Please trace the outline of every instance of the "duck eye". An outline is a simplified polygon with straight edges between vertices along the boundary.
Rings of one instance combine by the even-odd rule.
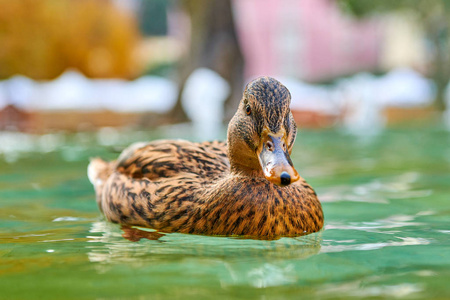
[[[249,115],[251,114],[251,108],[248,104],[246,107],[246,114]]]

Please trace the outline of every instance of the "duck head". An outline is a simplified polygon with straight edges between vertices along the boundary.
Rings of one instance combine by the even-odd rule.
[[[290,156],[296,135],[296,125],[290,110],[290,103],[291,97],[287,88],[275,79],[268,77],[261,77],[254,80],[247,85],[237,111],[230,122],[228,130],[228,155],[231,166],[231,172],[245,174],[257,177],[264,177],[269,181],[280,186],[286,186],[296,181],[300,178],[292,163]]]

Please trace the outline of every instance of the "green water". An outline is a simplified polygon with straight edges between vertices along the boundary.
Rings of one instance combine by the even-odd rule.
[[[168,234],[157,240],[143,239],[136,243],[125,239],[120,228],[103,220],[97,209],[92,188],[86,177],[88,157],[98,155],[113,159],[112,146],[123,146],[135,140],[150,139],[155,134],[139,133],[135,134],[107,132],[102,138],[92,134],[0,137],[4,154],[0,154],[0,299],[311,299],[350,299],[355,298],[386,299],[450,299],[450,132],[436,129],[394,129],[370,139],[361,139],[333,131],[300,132],[292,158],[298,171],[316,190],[322,202],[326,220],[323,232],[298,238],[285,238],[275,241],[264,241],[176,234]]]

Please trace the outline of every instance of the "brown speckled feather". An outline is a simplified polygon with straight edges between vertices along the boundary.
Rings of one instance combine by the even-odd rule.
[[[240,235],[258,238],[277,238],[283,236],[296,236],[319,231],[323,225],[323,215],[320,203],[314,191],[302,178],[287,186],[281,187],[270,182],[256,171],[234,171],[230,166],[229,151],[236,151],[223,142],[194,143],[182,140],[176,141],[161,140],[145,144],[141,143],[132,145],[121,154],[117,161],[105,162],[99,159],[93,159],[89,167],[89,177],[95,186],[98,206],[109,221],[128,226],[136,225],[153,228],[159,231],[215,235]],[[229,128],[229,141],[237,138]],[[290,128],[290,132],[295,135],[295,128]],[[293,140],[292,136],[287,136],[286,141]],[[234,162],[240,155],[232,156]],[[243,131],[242,127],[235,132]],[[282,117],[275,114],[276,119]]]

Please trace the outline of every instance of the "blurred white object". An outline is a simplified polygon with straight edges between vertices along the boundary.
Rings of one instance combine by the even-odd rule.
[[[176,102],[178,92],[176,84],[167,79],[154,76],[145,76],[132,81],[128,81],[120,79],[90,79],[78,72],[69,70],[53,81],[41,82],[36,82],[26,77],[18,76],[0,82],[0,110],[8,105],[13,105],[18,108],[31,111],[62,110],[96,111],[106,109],[118,112],[149,112],[164,113],[172,109]]]
[[[127,97],[127,82],[122,79],[99,79],[95,80],[93,92],[94,92],[94,98],[100,105],[103,109],[107,109],[115,111],[119,110],[124,104],[128,104]]]
[[[9,104],[9,102],[7,98],[6,91],[6,81],[0,81],[0,110],[1,110]]]
[[[197,137],[201,139],[217,139],[223,126],[222,122],[224,114],[224,103],[230,93],[230,88],[228,83],[222,77],[212,70],[201,68],[194,71],[187,80],[182,95],[182,105],[188,117],[192,120]]]
[[[36,92],[37,84],[31,79],[24,76],[17,75],[7,80],[2,83],[3,87],[4,106],[8,105],[12,105],[18,108],[26,110],[29,106],[33,96]],[[2,101],[0,98],[0,107]]]
[[[379,91],[380,97],[379,101],[385,106],[408,107],[423,106],[430,105],[433,101],[436,95],[435,87],[432,81],[425,78],[420,74],[410,69],[402,68],[391,70],[388,74],[387,74],[379,79]]]
[[[176,84],[169,80],[164,78],[153,76],[145,76],[129,82],[121,80],[106,80],[98,81],[98,89],[97,94],[104,108],[118,112],[146,112],[150,111],[158,113],[164,113],[170,111],[176,103],[178,92]]]
[[[410,69],[403,68],[393,70],[384,76],[378,78],[368,73],[360,73],[348,79],[343,79],[338,81],[337,88],[339,95],[342,110],[344,115],[343,122],[344,127],[350,132],[355,134],[368,135],[375,134],[382,130],[386,122],[383,111],[386,107],[404,107],[404,108],[430,105],[434,99],[436,94],[434,85],[432,81],[425,78],[418,73]]]
[[[379,100],[379,80],[374,76],[367,73],[361,73],[349,79],[338,81],[338,88],[341,94],[341,103],[343,114],[343,127],[349,132],[358,135],[366,135],[368,136],[376,134],[381,131],[385,124],[385,119],[382,114],[383,107]]]
[[[92,81],[83,76],[81,73],[74,71],[67,71],[55,80],[40,84],[38,92],[32,100],[30,104],[32,110],[96,110],[100,109],[100,104],[93,99],[93,86]]]
[[[335,115],[339,114],[337,103],[334,101],[333,92],[327,87],[309,84],[306,83],[291,77],[281,78],[280,82],[287,87],[291,95],[291,109],[295,110],[319,112],[320,113]]]

